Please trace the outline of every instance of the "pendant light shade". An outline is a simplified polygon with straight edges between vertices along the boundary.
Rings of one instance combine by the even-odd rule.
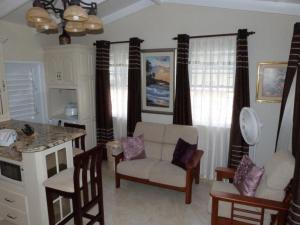
[[[88,19],[88,15],[86,11],[81,7],[77,5],[71,5],[65,10],[63,18],[69,21],[79,22],[87,21]]]
[[[88,21],[84,22],[84,26],[86,30],[94,31],[101,30],[103,28],[103,24],[102,22],[97,16],[93,15],[89,15]]]
[[[26,18],[29,23],[33,24],[45,22],[50,22],[51,20],[51,19],[47,11],[44,9],[40,7],[32,7],[27,11]]]
[[[39,32],[43,32],[51,30],[58,30],[58,27],[57,23],[53,20],[49,21],[51,22],[45,22],[37,23],[36,28]]]
[[[72,33],[81,33],[85,31],[84,24],[82,22],[78,22],[68,21],[66,24],[65,29],[67,32]]]

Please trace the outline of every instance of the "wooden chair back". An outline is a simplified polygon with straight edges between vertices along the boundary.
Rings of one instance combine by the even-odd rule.
[[[77,138],[73,140],[73,147],[78,148],[79,148],[85,151],[85,135],[82,136]],[[65,121],[64,126],[64,127],[68,127],[81,129],[86,130],[86,126],[84,125],[79,124],[67,123]]]
[[[101,168],[102,160],[102,151],[99,146],[97,147],[77,155],[74,158],[74,177],[75,203],[78,207],[75,207],[77,212],[73,212],[90,219],[92,220],[89,224],[93,224],[92,221],[96,221],[102,222],[103,214],[103,201],[102,178]],[[101,207],[99,214],[95,216],[88,214],[88,212],[97,202],[99,205],[99,210]]]

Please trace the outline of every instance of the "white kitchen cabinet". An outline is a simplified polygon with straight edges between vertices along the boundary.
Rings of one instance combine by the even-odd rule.
[[[0,121],[5,121],[10,119],[8,103],[8,97],[6,85],[4,70],[4,66],[3,49],[3,45],[4,39],[0,37]]]
[[[59,120],[86,125],[87,136],[86,137],[86,148],[89,149],[96,146],[95,111],[94,113],[95,107],[94,89],[95,83],[95,50],[94,48],[82,45],[73,44],[71,45],[57,46],[46,48],[44,55],[46,78],[48,106],[48,116],[51,121],[55,121]],[[69,103],[76,103],[78,107],[78,117],[71,117],[69,118],[64,115],[64,108]]]

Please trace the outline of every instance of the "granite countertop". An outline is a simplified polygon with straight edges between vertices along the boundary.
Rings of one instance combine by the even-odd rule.
[[[85,134],[85,130],[75,128],[63,127],[45,124],[33,123],[15,120],[8,120],[10,121],[0,122],[0,129],[4,129],[4,128],[17,130],[16,131],[18,135],[17,140],[14,144],[9,147],[0,147],[0,156],[14,160],[21,161],[22,159],[21,153],[32,153],[46,150],[55,146],[69,141],[81,136]],[[23,133],[21,129],[24,127],[24,124],[28,124],[33,127],[35,132],[32,136],[28,136]]]

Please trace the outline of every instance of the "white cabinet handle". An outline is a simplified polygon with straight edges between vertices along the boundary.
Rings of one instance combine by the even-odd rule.
[[[3,199],[7,202],[12,203],[16,202],[13,200],[11,200],[7,198]]]
[[[6,215],[6,216],[11,219],[15,220],[17,217],[18,216],[12,216],[9,214]]]

